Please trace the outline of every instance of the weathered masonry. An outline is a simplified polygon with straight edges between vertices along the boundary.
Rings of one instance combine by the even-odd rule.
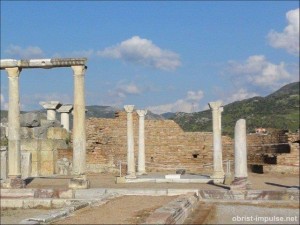
[[[9,84],[9,89],[8,128],[8,179],[3,185],[8,188],[22,188],[25,184],[21,177],[21,159],[20,136],[20,107],[19,78],[20,74],[23,69],[28,69],[41,68],[46,69],[62,67],[71,67],[74,75],[74,113],[73,136],[73,173],[74,177],[70,181],[69,187],[74,188],[87,188],[89,183],[85,175],[86,164],[85,160],[86,154],[86,140],[85,117],[85,84],[84,80],[86,67],[87,58],[64,58],[60,59],[44,59],[22,60],[5,59],[1,61],[1,70],[5,70],[8,74]],[[45,106],[49,112],[47,116],[51,119],[55,115],[55,111],[45,105]]]

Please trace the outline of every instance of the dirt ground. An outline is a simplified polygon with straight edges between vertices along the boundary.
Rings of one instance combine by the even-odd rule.
[[[88,178],[91,184],[91,188],[158,188],[187,188],[204,189],[202,190],[211,189],[223,189],[225,185],[201,184],[193,184],[171,183],[135,183],[115,184],[115,176],[111,174],[88,174]],[[268,190],[284,190],[287,188],[294,187],[299,188],[299,175],[271,174],[261,174],[249,173],[249,180],[251,184],[251,189]],[[67,188],[70,177],[54,177],[52,178],[46,177],[42,178],[36,178],[31,181],[27,186],[27,188]]]
[[[42,209],[1,209],[1,215],[0,224],[18,224],[21,220],[26,219],[30,217],[36,216],[47,212],[50,210]]]
[[[152,196],[124,196],[116,198],[110,201],[104,205],[97,207],[88,207],[75,212],[75,214],[71,216],[64,219],[59,220],[51,224],[139,224],[143,223],[148,216],[156,209],[166,204],[176,198],[176,196],[169,197],[165,196],[154,197]]]

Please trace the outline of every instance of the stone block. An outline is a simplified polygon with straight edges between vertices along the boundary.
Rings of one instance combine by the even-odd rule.
[[[115,178],[115,183],[118,183],[116,184],[121,183],[126,183],[126,178],[124,177],[119,177],[119,176]]]
[[[6,132],[7,128],[7,127],[0,126],[0,140],[3,140],[7,138]]]
[[[56,191],[55,193],[53,189],[36,189],[34,195],[35,198],[52,198],[57,197]]]
[[[52,151],[47,150],[43,150],[40,152],[41,156],[41,163],[43,163],[45,161],[53,161],[54,156],[54,152]]]
[[[28,112],[30,113],[21,114],[20,117],[20,123],[21,127],[36,127],[40,126],[40,122],[41,118],[40,117],[40,113],[32,112]]]
[[[1,199],[1,208],[23,208],[23,200],[21,199]]]
[[[33,130],[33,138],[40,139],[46,139],[47,137],[47,131],[48,127],[34,127]]]
[[[7,177],[7,168],[8,170],[7,165],[7,147],[1,147],[0,152],[0,158],[1,156],[0,161],[1,165],[0,166],[0,178],[1,180],[5,180]]]
[[[21,150],[28,151],[33,151],[41,148],[39,148],[39,143],[38,141],[40,140],[32,139],[21,139]]]
[[[75,199],[100,199],[105,193],[106,195],[106,189],[104,188],[94,188],[90,189],[79,189],[74,191],[75,193]]]
[[[49,128],[50,127],[62,127],[62,126],[60,122],[61,121],[55,120],[43,120],[42,118],[41,123],[41,127]]]
[[[32,163],[32,159],[31,154],[30,152],[23,152],[25,151],[21,152],[21,173],[22,173],[21,175],[22,179],[27,179],[25,178],[31,177],[32,165],[31,167]]]
[[[62,208],[66,206],[66,200],[60,199],[52,199],[52,208]]]
[[[89,179],[88,181],[86,178],[87,177],[78,177],[70,179],[69,184],[69,188],[74,189],[86,189],[90,187]]]
[[[33,207],[36,208],[49,208],[47,209],[51,208],[52,203],[52,199],[34,199],[33,203]]]
[[[58,139],[65,140],[69,139],[69,135],[66,129],[61,127],[49,127],[47,131],[47,138],[50,139]]]
[[[180,179],[181,175],[182,174],[167,174],[169,175],[165,175],[165,179]]]
[[[58,197],[62,199],[70,199],[74,198],[74,190],[70,189],[66,190],[59,190],[58,193]]]
[[[34,196],[34,190],[32,189],[0,189],[0,195],[1,199],[10,198],[33,198]]]
[[[21,127],[20,130],[20,135],[21,139],[26,139],[33,138],[33,129],[28,127]]]
[[[72,162],[66,158],[62,158],[62,159],[57,160],[56,164],[57,168],[56,169],[56,173],[60,175],[71,175],[72,169]]]
[[[54,161],[43,161],[42,160],[40,169],[39,174],[45,176],[49,175],[53,175],[54,173],[55,167],[54,165]]]
[[[31,175],[32,177],[36,177],[39,176],[39,171],[38,166],[39,168],[39,163],[36,161],[32,161],[32,166],[31,164],[32,168]]]

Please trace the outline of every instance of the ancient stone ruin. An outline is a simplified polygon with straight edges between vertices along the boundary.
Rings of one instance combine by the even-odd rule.
[[[15,60],[9,59],[1,60],[1,70],[6,70],[9,82],[9,89],[8,98],[9,102],[8,117],[8,178],[4,184],[2,185],[8,188],[19,188],[24,187],[25,183],[21,176],[21,139],[20,112],[19,79],[20,74],[23,69],[43,68],[45,69],[63,67],[71,67],[74,75],[74,109],[73,140],[73,169],[72,173],[74,178],[70,180],[70,187],[75,188],[85,188],[89,186],[89,183],[85,175],[86,140],[85,129],[85,101],[84,76],[86,68],[86,58],[66,58],[64,59],[45,59],[23,60]],[[47,109],[47,117],[48,121],[53,121],[55,118],[55,109],[59,107],[57,102],[44,103],[42,102],[43,107]],[[36,142],[34,143],[40,147],[30,147],[30,149],[47,149],[47,152],[51,152],[52,148],[51,144],[47,142]],[[33,157],[32,158],[37,160],[37,164],[42,162]],[[46,158],[51,157],[46,154]],[[42,130],[43,128],[38,129]]]

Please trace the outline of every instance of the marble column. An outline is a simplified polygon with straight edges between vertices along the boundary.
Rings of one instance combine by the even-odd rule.
[[[8,114],[8,181],[5,186],[8,188],[21,188],[25,187],[25,183],[21,178],[21,160],[20,137],[20,107],[19,84],[19,78],[21,69],[17,67],[11,68],[5,68],[8,74],[9,86],[9,91]]]
[[[125,105],[124,108],[127,114],[127,174],[126,178],[136,178],[135,166],[134,151],[134,144],[133,125],[133,119],[132,114],[134,107],[134,105]]]
[[[246,189],[247,183],[248,172],[247,171],[247,150],[246,129],[246,123],[245,119],[239,119],[236,123],[235,127],[234,140],[234,160],[235,164],[234,175],[234,180],[231,184],[235,186],[235,188],[242,189]]]
[[[64,128],[69,132],[69,115],[73,109],[73,105],[69,104],[64,104],[66,105],[62,105],[57,111],[61,113],[61,123]]]
[[[220,125],[221,118],[221,113],[222,109],[221,104],[223,104],[219,101],[216,102],[211,102],[210,101],[209,106],[212,111],[213,127],[213,167],[214,171],[212,176],[211,177],[217,181],[215,182],[223,182],[222,179],[224,179],[224,175],[225,175],[223,168],[222,155],[222,145],[221,124]]]
[[[78,66],[73,66],[71,67],[74,73],[74,99],[73,110],[74,114],[73,119],[73,166],[72,170],[74,177],[70,180],[69,187],[74,189],[85,188],[89,188],[89,182],[86,177],[86,135],[85,112],[85,83],[84,81],[86,66],[80,65]]]
[[[58,109],[61,105],[62,104],[58,101],[50,101],[46,102],[40,102],[39,104],[44,108],[47,110],[47,120],[56,120],[56,109]]]
[[[144,122],[145,124],[145,115],[147,114],[147,110],[137,110],[137,114],[139,115],[139,141],[138,158],[138,175],[142,175],[146,174],[145,163],[145,137],[144,133],[145,127]]]

